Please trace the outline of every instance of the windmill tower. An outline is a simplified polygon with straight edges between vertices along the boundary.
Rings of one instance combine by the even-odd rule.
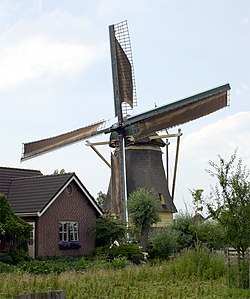
[[[160,169],[160,153],[161,141],[151,138],[155,133],[190,121],[209,114],[228,106],[228,100],[230,85],[226,84],[192,96],[154,109],[134,116],[128,116],[127,113],[136,103],[135,81],[131,47],[128,31],[127,21],[109,26],[112,71],[114,98],[115,115],[119,121],[108,128],[104,128],[105,121],[101,121],[85,127],[53,137],[23,144],[23,153],[21,159],[23,161],[83,140],[102,134],[111,134],[110,146],[116,148],[116,150],[111,161],[112,167],[112,188],[115,188],[112,201],[116,203],[117,212],[122,214],[122,218],[125,223],[128,223],[127,206],[127,193],[141,185],[140,180],[148,183],[148,187],[154,181],[156,186],[168,180]],[[165,191],[155,187],[156,191],[161,199],[163,207],[175,211],[174,205],[166,183]],[[140,158],[144,163],[139,164]],[[157,169],[152,171],[153,167]],[[143,168],[143,172],[139,170]]]

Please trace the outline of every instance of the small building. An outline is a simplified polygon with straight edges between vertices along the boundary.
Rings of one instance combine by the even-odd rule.
[[[0,192],[6,196],[14,213],[33,226],[33,230],[30,237],[29,246],[29,252],[32,257],[78,256],[87,255],[91,254],[95,246],[95,238],[91,229],[91,225],[95,222],[97,217],[103,214],[102,210],[91,195],[78,178],[75,173],[71,173],[48,175],[43,175],[39,170],[33,170],[3,167],[0,167]]]

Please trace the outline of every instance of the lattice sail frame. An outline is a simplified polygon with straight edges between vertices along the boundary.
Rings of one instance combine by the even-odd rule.
[[[131,65],[132,76],[133,90],[133,107],[137,107],[137,96],[136,89],[135,76],[133,60],[131,42],[128,27],[127,20],[121,22],[114,25],[115,35],[116,38],[126,55]],[[123,116],[127,116],[129,111],[133,109],[130,105],[123,101],[122,106],[122,112]]]

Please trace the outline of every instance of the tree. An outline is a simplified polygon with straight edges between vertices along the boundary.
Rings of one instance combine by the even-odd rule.
[[[178,214],[174,220],[173,227],[173,229],[177,231],[179,233],[178,238],[178,242],[179,250],[190,248],[194,248],[195,247],[196,239],[196,235],[193,228],[195,224],[195,222],[193,218],[190,214],[186,213],[187,214],[180,214],[182,213]]]
[[[1,255],[1,260],[11,263],[15,263],[20,260],[28,258],[28,242],[30,234],[32,227],[27,223],[23,220],[14,214],[10,207],[8,200],[4,195],[0,194],[0,245],[4,251],[4,255]]]
[[[160,258],[167,258],[174,253],[175,253],[179,250],[179,246],[178,242],[180,237],[180,232],[175,229],[171,226],[159,230],[153,237],[152,240],[152,244],[153,248],[149,251],[149,255],[154,255],[154,249],[156,252],[155,257]]]
[[[102,206],[105,201],[107,197],[107,195],[101,191],[99,191],[96,199],[97,203],[102,207]]]
[[[64,174],[67,172],[63,169],[60,170],[56,169],[55,169],[53,174],[55,175],[60,174]]]
[[[151,225],[158,222],[160,220],[159,213],[161,209],[160,201],[157,198],[154,192],[151,190],[141,188],[131,193],[128,199],[128,206],[129,218],[135,226],[136,228],[140,229],[140,244],[144,249],[147,247],[149,230]]]
[[[195,214],[199,214],[198,213],[203,211],[203,203],[202,194],[204,190],[202,189],[192,189],[194,190],[190,190],[190,192],[193,198],[193,202],[195,209]]]
[[[235,151],[228,162],[219,155],[219,165],[209,160],[209,164],[212,168],[212,170],[208,170],[209,174],[217,179],[218,181],[217,185],[212,190],[211,197],[212,201],[207,204],[208,211],[211,217],[220,223],[225,229],[226,240],[228,244],[236,249],[238,254],[238,261],[239,269],[241,269],[241,255],[244,262],[247,248],[250,246],[250,239],[249,235],[250,229],[250,181],[249,177],[250,173],[245,166],[242,165],[242,160],[236,157],[237,152]]]
[[[201,244],[206,246],[209,250],[216,249],[220,249],[225,247],[225,230],[221,224],[217,222],[208,220],[202,223],[199,223],[194,226],[194,230],[196,234],[197,241]]]
[[[99,246],[111,245],[115,240],[120,241],[124,239],[125,237],[126,229],[124,225],[119,221],[108,218],[108,216],[104,215],[104,216],[97,218],[96,223],[92,225],[92,230],[94,231],[96,239],[96,245]]]

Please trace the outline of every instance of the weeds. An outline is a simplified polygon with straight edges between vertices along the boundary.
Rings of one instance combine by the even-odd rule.
[[[117,257],[111,261],[103,260],[93,261],[81,259],[77,260],[73,259],[58,259],[46,261],[49,264],[55,262],[54,268],[57,271],[48,273],[45,271],[51,271],[52,267],[46,266],[40,261],[33,261],[31,268],[24,270],[24,263],[21,270],[16,267],[9,273],[0,273],[0,299],[9,299],[18,294],[26,294],[57,289],[61,289],[65,290],[67,299],[104,298],[138,299],[147,298],[165,299],[166,298],[249,298],[250,294],[249,290],[243,290],[234,287],[232,282],[230,289],[228,286],[226,261],[220,256],[212,255],[205,251],[187,251],[173,261],[156,261],[138,266],[134,265],[124,257]],[[45,273],[41,274],[33,274],[38,271],[38,264]],[[68,270],[62,272],[63,267]],[[75,270],[72,265],[76,266]]]

